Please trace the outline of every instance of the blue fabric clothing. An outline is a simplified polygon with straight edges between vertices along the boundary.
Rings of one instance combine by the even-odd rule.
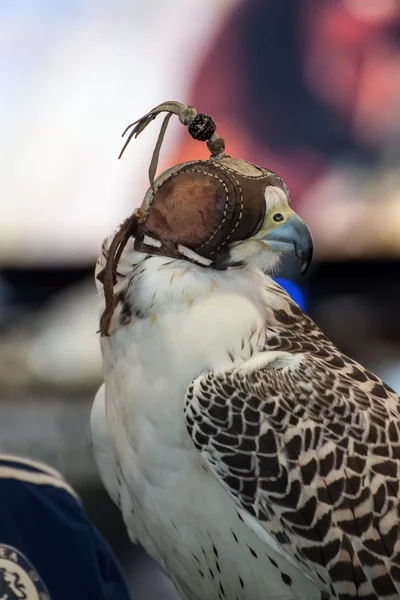
[[[2,509],[0,513],[0,599],[15,600],[129,600],[130,595],[111,549],[97,530],[86,517],[79,498],[58,472],[46,465],[28,459],[0,454],[0,496]]]

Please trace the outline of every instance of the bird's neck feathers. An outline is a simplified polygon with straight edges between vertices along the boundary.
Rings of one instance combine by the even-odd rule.
[[[188,307],[212,296],[226,301],[235,296],[241,296],[260,306],[265,305],[265,289],[272,280],[255,267],[235,267],[222,271],[201,267],[184,260],[179,260],[136,252],[133,247],[134,240],[130,240],[123,252],[117,270],[117,283],[115,287],[115,293],[117,301],[116,316],[123,311],[137,317],[156,316],[173,311],[187,310]],[[103,256],[98,261],[96,273],[100,272],[105,263],[106,250],[103,246]],[[98,289],[102,296],[101,285],[98,281]]]

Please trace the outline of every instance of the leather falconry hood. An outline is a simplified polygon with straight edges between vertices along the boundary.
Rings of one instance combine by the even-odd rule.
[[[123,135],[130,131],[119,157],[121,157],[132,137],[137,137],[162,111],[166,113],[153,154],[149,169],[150,186],[140,207],[121,225],[110,246],[106,267],[97,277],[103,282],[106,307],[101,320],[100,334],[107,337],[115,305],[114,288],[119,259],[129,238],[134,237],[135,250],[149,254],[160,255],[189,261],[205,268],[224,269],[229,251],[229,243],[246,239],[257,233],[263,223],[265,215],[265,188],[272,185],[282,188],[287,194],[287,187],[275,173],[247,162],[232,158],[225,153],[225,141],[216,135],[216,125],[211,116],[198,113],[195,108],[175,102],[166,102],[156,107],[140,119],[128,126]],[[206,142],[211,154],[210,159],[184,162],[167,170],[155,179],[160,150],[171,114],[176,114],[194,139]]]

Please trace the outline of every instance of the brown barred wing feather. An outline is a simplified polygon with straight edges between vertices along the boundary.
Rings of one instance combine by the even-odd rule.
[[[253,523],[256,531],[262,528],[278,542],[284,554],[307,572],[332,596],[344,600],[360,599],[369,600],[400,598],[400,553],[399,508],[400,454],[399,397],[374,376],[349,359],[343,361],[343,368],[333,367],[313,353],[293,354],[280,352],[280,359],[270,361],[267,352],[265,364],[257,357],[256,368],[253,360],[227,372],[205,374],[191,383],[186,395],[185,416],[188,429],[195,445],[215,475]],[[370,388],[360,383],[363,374]]]

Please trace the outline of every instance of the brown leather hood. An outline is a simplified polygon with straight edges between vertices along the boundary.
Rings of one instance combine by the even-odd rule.
[[[242,161],[226,157],[219,160],[213,159],[183,163],[163,173],[154,183],[147,193],[141,211],[141,216],[135,236],[135,250],[177,258],[183,258],[178,245],[188,248],[200,256],[212,261],[211,266],[218,268],[219,253],[226,254],[226,248],[230,243],[249,238],[259,230],[265,217],[265,190],[267,186],[274,185],[286,189],[279,177],[267,170]]]
[[[265,191],[267,186],[278,186],[288,195],[287,187],[277,175],[268,170],[231,157],[225,153],[225,141],[216,134],[216,125],[211,116],[197,112],[195,108],[177,102],[169,101],[159,105],[127,127],[123,135],[129,133],[120,155],[124,152],[131,139],[138,136],[159,114],[166,113],[149,167],[150,187],[140,208],[124,221],[115,235],[110,246],[105,267],[97,278],[103,282],[106,308],[102,316],[100,329],[102,337],[109,335],[109,330],[116,303],[114,288],[117,278],[117,268],[120,257],[129,238],[135,238],[134,246],[137,251],[190,261],[201,266],[217,269],[226,268],[230,244],[250,237],[258,232],[263,223],[265,215]],[[169,120],[173,114],[177,115],[192,137],[202,142],[206,142],[211,154],[210,159],[186,162],[175,166],[155,178],[160,151]]]

